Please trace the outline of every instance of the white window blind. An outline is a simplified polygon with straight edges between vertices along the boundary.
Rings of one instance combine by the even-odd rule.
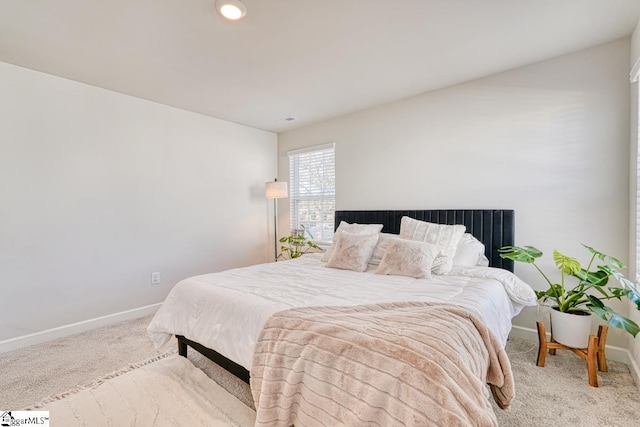
[[[335,196],[335,152],[333,143],[326,145],[299,150],[289,152],[290,209],[291,227],[292,231],[304,228],[306,232],[306,236],[316,242],[331,242],[334,230]]]

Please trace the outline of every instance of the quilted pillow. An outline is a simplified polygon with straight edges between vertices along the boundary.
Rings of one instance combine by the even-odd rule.
[[[452,270],[454,264],[453,262],[453,258],[445,255],[439,252],[434,261],[432,267],[432,273],[438,275],[444,275],[448,273]]]
[[[368,262],[371,257],[379,237],[377,233],[373,234],[355,234],[344,231],[334,234],[335,246],[326,266],[332,268],[342,269],[363,272],[367,269]]]
[[[427,278],[431,277],[431,270],[433,262],[439,252],[439,248],[433,244],[417,241],[397,239],[390,242],[388,249],[382,258],[379,266],[375,272],[376,274],[397,275],[419,278]]]
[[[344,221],[341,221],[335,233],[333,242],[331,247],[327,249],[323,255],[322,260],[323,262],[327,262],[330,258],[335,246],[335,236],[340,232],[345,231],[354,234],[378,234],[382,230],[383,226],[382,224],[366,224],[348,223]]]
[[[457,246],[456,252],[453,258],[453,265],[460,266],[467,266],[472,267],[481,265],[485,258],[485,245],[482,243],[469,233],[464,233]]]
[[[406,239],[415,240],[433,244],[439,247],[442,254],[453,258],[456,252],[457,246],[466,229],[465,225],[448,225],[431,223],[414,219],[406,216],[401,218],[400,236]]]

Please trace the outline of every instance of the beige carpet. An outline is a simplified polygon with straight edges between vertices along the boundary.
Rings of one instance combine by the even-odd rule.
[[[158,427],[182,425],[192,427],[252,427],[255,421],[255,411],[243,404],[208,377],[188,360],[177,355],[173,355],[110,374],[88,387],[81,387],[46,401],[29,409],[49,411],[52,425],[69,427],[80,426],[102,427],[134,425],[138,427]]]
[[[62,393],[79,385],[87,385],[95,380],[132,363],[143,361],[161,354],[155,351],[152,343],[146,336],[145,330],[152,317],[148,316],[143,318],[120,323],[9,352],[0,354],[0,409],[19,409],[36,403],[46,396]],[[170,350],[177,352],[173,346]]]
[[[536,361],[538,344],[517,339],[511,339],[506,346],[514,373],[516,388],[516,397],[507,411],[502,411],[494,405],[494,410],[501,426],[601,426],[636,427],[640,425],[640,392],[634,382],[626,364],[608,361],[609,372],[598,374],[599,387],[595,388],[588,385],[585,362],[571,351],[558,351],[556,356],[547,355],[544,369],[535,365]]]
[[[546,368],[535,367],[537,344],[513,338],[506,347],[512,363],[516,382],[516,396],[509,410],[503,411],[494,406],[500,425],[509,427],[532,426],[604,426],[635,427],[640,425],[640,393],[635,385],[626,365],[609,361],[609,373],[599,373],[600,388],[592,388],[587,384],[585,363],[573,353],[559,351],[557,356],[547,356]],[[95,380],[132,363],[158,356],[146,336],[145,330],[149,317],[96,330],[0,355],[0,409],[20,409],[34,404],[47,396],[63,392],[80,384],[89,385]],[[247,405],[252,406],[249,386],[190,349],[189,359],[207,375]]]

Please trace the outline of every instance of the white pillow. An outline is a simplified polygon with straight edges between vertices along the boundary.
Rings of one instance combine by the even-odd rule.
[[[395,240],[400,240],[401,238],[399,235],[387,233],[380,233],[378,242],[375,248],[371,258],[369,261],[369,264],[374,265],[379,265],[382,258],[387,251],[391,243]]]
[[[431,223],[414,219],[409,217],[401,217],[400,236],[406,239],[415,240],[434,244],[439,247],[442,254],[450,257],[454,256],[459,242],[466,229],[465,225],[448,225]]]
[[[344,221],[341,221],[334,235],[334,238],[331,247],[326,250],[322,258],[322,261],[325,262],[329,261],[335,245],[336,236],[339,232],[344,231],[354,234],[377,234],[382,230],[383,226],[382,224],[361,224],[353,223],[351,224]]]
[[[416,241],[399,239],[390,241],[388,249],[382,258],[379,266],[375,272],[376,274],[397,275],[419,278],[430,278],[432,265],[439,251],[438,247],[432,244]]]
[[[453,266],[453,257],[447,256],[440,252],[434,260],[432,267],[432,273],[438,275],[443,275],[448,273],[452,270]]]
[[[342,231],[334,236],[335,245],[326,267],[364,272],[367,268],[368,262],[372,255],[374,249],[378,240],[378,234],[355,234],[344,231]]]
[[[456,252],[453,258],[453,265],[458,266],[470,266],[468,267],[479,266],[485,259],[488,266],[488,261],[484,255],[485,253],[485,246],[470,233],[465,233],[458,244]]]

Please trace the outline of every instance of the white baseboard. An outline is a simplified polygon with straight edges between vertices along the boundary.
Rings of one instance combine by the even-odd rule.
[[[635,358],[631,358],[629,366],[631,373],[638,388],[640,391],[640,368],[636,362]]]
[[[0,353],[3,353],[32,345],[41,343],[74,334],[124,321],[138,318],[155,313],[159,308],[161,303],[150,305],[87,320],[46,330],[2,341],[0,341]]]
[[[607,359],[624,363],[628,365],[632,369],[631,363],[634,361],[628,349],[610,345],[606,345],[606,355]],[[534,342],[538,342],[538,336],[537,329],[528,328],[515,325],[512,328],[510,336]],[[637,380],[636,378],[636,384],[640,384]],[[546,334],[550,337],[549,333]]]

